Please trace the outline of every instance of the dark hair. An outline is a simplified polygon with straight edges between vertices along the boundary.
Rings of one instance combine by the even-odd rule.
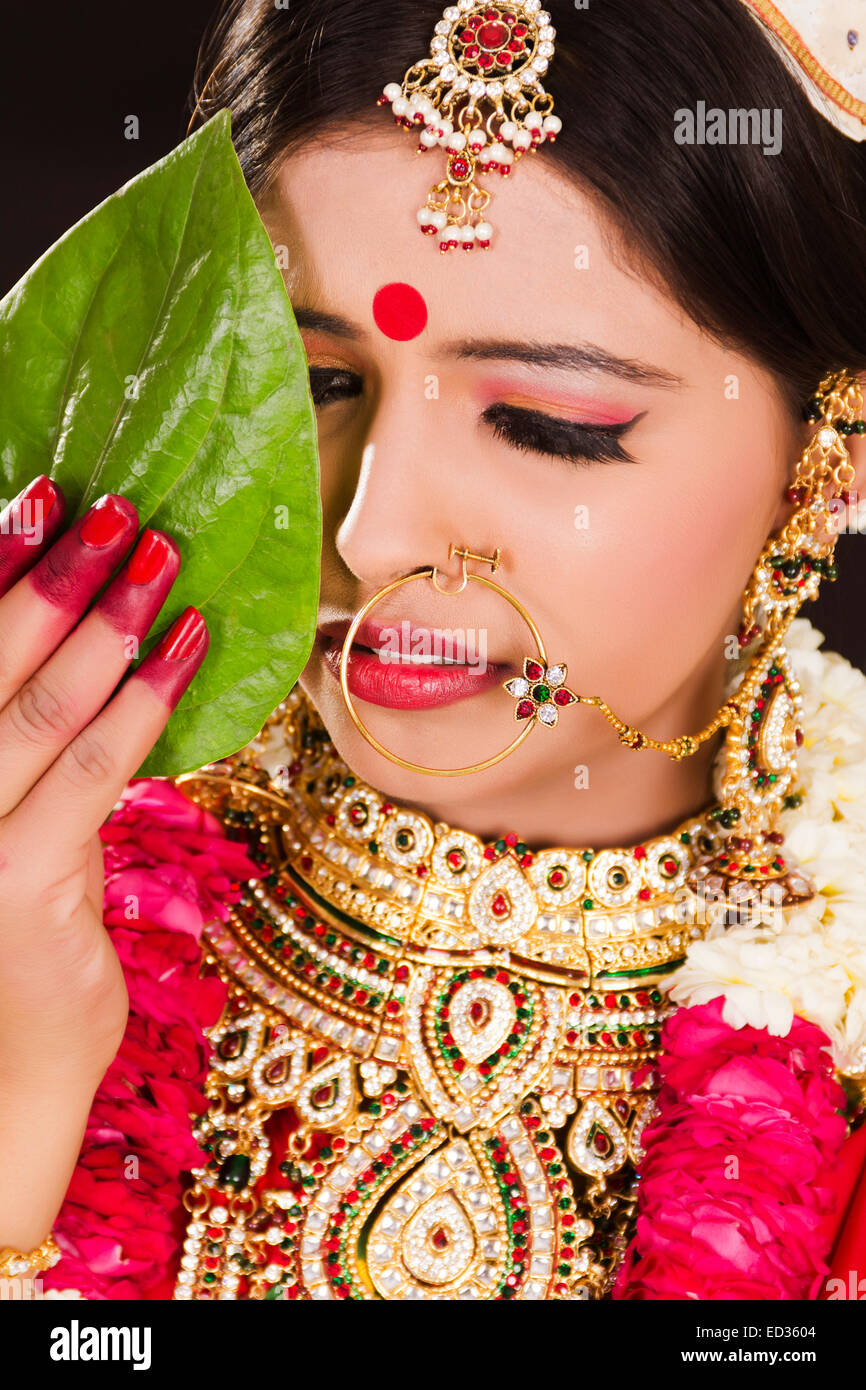
[[[826,370],[866,366],[866,146],[841,135],[814,109],[740,0],[594,0],[583,10],[566,0],[544,0],[557,32],[557,51],[546,80],[564,125],[555,146],[536,157],[555,160],[600,199],[628,245],[659,276],[690,317],[713,336],[745,351],[776,375],[793,403],[806,401]],[[263,194],[284,154],[317,131],[367,118],[384,125],[387,114],[374,105],[379,92],[425,53],[444,0],[291,0],[281,9],[271,0],[224,0],[202,44],[192,100],[193,124],[229,107],[235,146],[252,195]],[[781,152],[766,156],[759,144],[676,144],[674,112],[701,102],[723,109],[782,109]]]

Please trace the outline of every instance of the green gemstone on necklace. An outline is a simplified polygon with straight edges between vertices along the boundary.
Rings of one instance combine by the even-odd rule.
[[[549,700],[550,696],[550,690],[548,686],[543,684],[539,684],[533,688],[532,694],[534,699],[539,703],[543,703]]]

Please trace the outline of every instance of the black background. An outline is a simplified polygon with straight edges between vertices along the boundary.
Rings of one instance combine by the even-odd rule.
[[[4,293],[64,231],[120,185],[169,151],[185,135],[188,118],[186,104],[200,35],[214,10],[213,0],[146,0],[142,3],[83,0],[68,5],[64,0],[20,0],[4,14],[0,40],[0,294]],[[828,644],[866,670],[866,631],[862,620],[866,595],[866,536],[842,536],[838,546],[840,576],[805,613],[827,635]],[[127,140],[123,132],[127,115],[139,117],[139,139]]]

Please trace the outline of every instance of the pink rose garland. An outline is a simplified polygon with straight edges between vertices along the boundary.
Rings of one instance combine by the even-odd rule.
[[[798,1300],[815,1297],[827,1270],[826,1216],[834,1200],[825,1175],[838,1158],[846,1133],[844,1092],[835,1079],[827,1036],[816,1026],[797,1017],[784,1039],[754,1028],[733,1029],[722,1021],[722,998],[677,1011],[664,1026],[659,1112],[644,1134],[636,1235],[627,1251],[612,1297],[622,1300]]]
[[[227,904],[236,898],[231,885],[259,873],[240,845],[228,840],[216,818],[201,810],[168,782],[141,781],[130,784],[114,817],[102,828],[106,873],[105,921],[124,969],[131,1004],[124,1040],[93,1101],[79,1160],[54,1232],[64,1258],[42,1278],[46,1288],[75,1288],[89,1299],[170,1299],[185,1214],[180,1203],[183,1172],[201,1163],[204,1156],[192,1136],[191,1115],[203,1112],[208,1045],[202,1031],[216,1022],[225,1000],[225,986],[216,978],[199,979],[201,932],[206,921],[227,916]]]

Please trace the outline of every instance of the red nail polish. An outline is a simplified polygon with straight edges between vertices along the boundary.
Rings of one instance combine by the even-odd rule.
[[[38,507],[38,517],[43,523],[54,507],[58,495],[56,485],[45,475],[40,475],[21,493],[20,502],[27,500],[33,513]]]
[[[189,607],[174,623],[157,647],[157,655],[164,661],[184,661],[195,655],[202,645],[206,632],[205,618],[193,607]]]
[[[131,517],[124,511],[115,497],[108,495],[97,502],[85,518],[80,528],[79,537],[82,543],[91,548],[104,548],[119,538],[129,528]]]
[[[157,531],[147,529],[143,533],[128,563],[126,577],[129,582],[138,585],[148,584],[157,578],[165,568],[170,552],[170,546],[166,537]]]

